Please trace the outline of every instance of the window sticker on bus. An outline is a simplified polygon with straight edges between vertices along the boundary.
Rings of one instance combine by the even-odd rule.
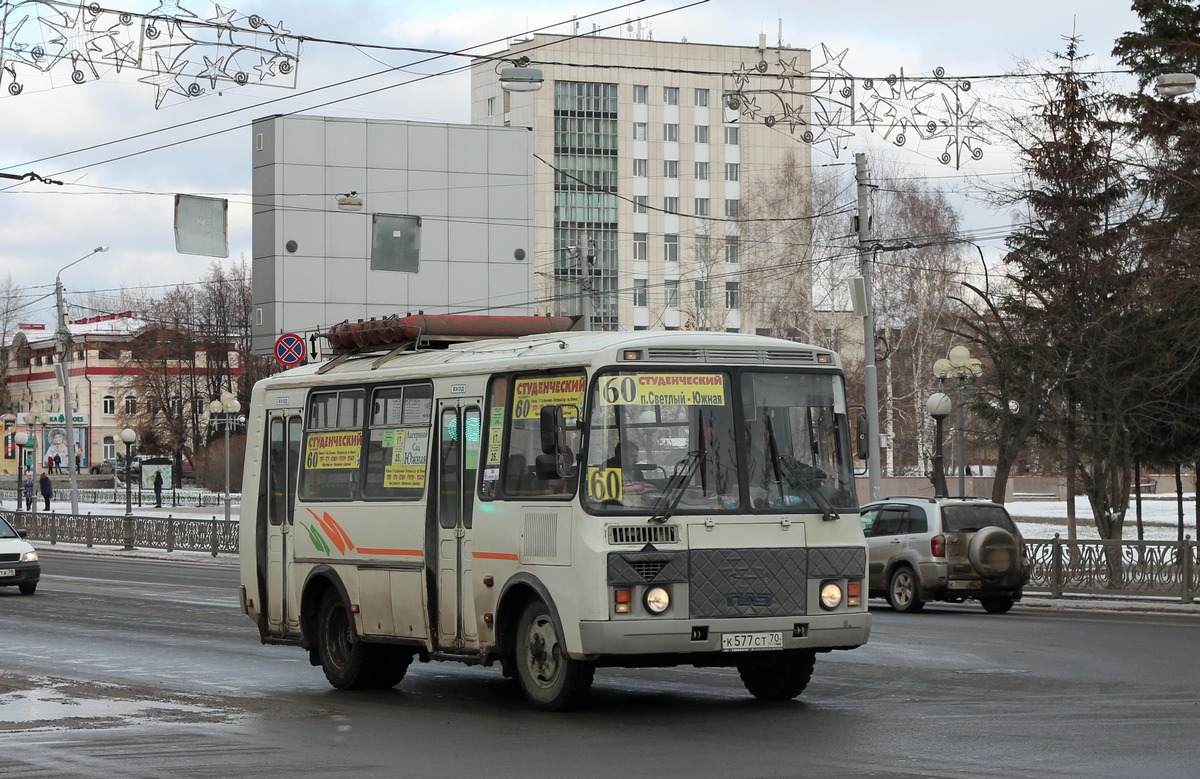
[[[424,465],[386,465],[384,469],[382,486],[386,489],[421,489],[424,485],[426,469]]]
[[[386,449],[391,449],[391,465],[419,466],[423,468],[427,462],[429,443],[429,429],[417,428],[407,429],[406,428],[382,430],[381,446]]]
[[[515,382],[515,399],[513,419],[534,420],[539,418],[542,407],[550,405],[564,406],[563,412],[567,416],[576,416],[583,403],[585,384],[585,378],[581,376],[569,376],[565,377],[542,377],[527,379],[520,379]]]
[[[602,503],[606,501],[624,501],[622,468],[588,467],[585,489],[589,498]]]
[[[500,406],[491,408],[488,429],[488,446],[486,462],[486,466],[494,466],[496,470],[489,469],[485,471],[484,481],[495,481],[499,479],[498,468],[501,463],[501,453],[505,406]],[[492,472],[498,474],[493,478],[488,478],[487,473]]]
[[[600,405],[631,405],[654,406],[670,405],[693,406],[724,406],[726,401],[725,374],[689,374],[644,373],[635,375],[603,376],[598,383]]]
[[[358,467],[361,450],[362,434],[359,430],[354,432],[322,433],[309,433],[306,441],[305,470],[331,470],[354,469]]]

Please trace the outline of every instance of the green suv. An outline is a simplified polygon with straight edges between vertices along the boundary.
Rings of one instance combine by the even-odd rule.
[[[869,547],[868,580],[869,597],[884,597],[897,612],[916,612],[928,601],[960,602],[976,598],[988,613],[1007,613],[1022,596],[1022,589],[1029,581],[1032,565],[1027,555],[1022,536],[1003,505],[982,499],[962,498],[894,497],[868,503],[861,508],[861,521]]]

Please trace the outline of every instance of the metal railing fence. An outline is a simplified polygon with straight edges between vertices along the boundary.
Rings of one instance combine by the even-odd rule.
[[[1028,539],[1025,543],[1027,553],[1033,562],[1033,572],[1025,593],[1060,597],[1070,594],[1134,597],[1178,598],[1184,603],[1193,603],[1200,592],[1200,545],[1188,536],[1182,541],[1134,541],[1066,540],[1057,535],[1052,539]],[[52,544],[69,543],[99,546],[209,552],[213,557],[221,553],[238,553],[238,521],[213,518],[142,516],[107,515],[33,512],[2,510],[12,526],[27,530],[28,539]]]

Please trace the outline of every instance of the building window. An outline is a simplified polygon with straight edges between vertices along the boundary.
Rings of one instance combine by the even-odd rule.
[[[496,113],[496,99],[494,96],[487,98],[487,112],[488,116],[494,116]]]
[[[638,104],[646,104],[648,101],[648,87],[645,85],[633,85],[633,103]]]
[[[648,246],[647,233],[634,233],[633,238],[633,260],[648,260]]]
[[[739,181],[740,175],[740,167],[739,163],[725,163],[725,180],[731,182],[735,182]]]
[[[647,140],[647,122],[633,122],[633,140]]]
[[[706,296],[705,283],[702,279],[695,282],[695,297],[697,310],[703,310],[706,306]]]
[[[663,101],[665,105],[678,105],[679,97],[679,91],[678,87],[664,87],[664,99]]]
[[[709,127],[706,125],[696,125],[694,129],[695,131],[695,142],[698,144],[707,144],[709,141]]]
[[[725,216],[729,218],[734,218],[738,217],[739,203],[737,199],[725,199]]]
[[[105,395],[102,402],[103,414],[110,416],[115,415],[117,411],[117,399],[111,395]]]
[[[131,415],[137,414],[138,408],[137,398],[132,395],[127,395],[124,400],[124,414]]]
[[[679,198],[676,196],[669,196],[664,198],[664,212],[670,214],[679,214]]]
[[[736,126],[727,126],[724,128],[725,142],[726,145],[738,145],[739,141],[739,128]]]
[[[709,198],[695,198],[695,205],[694,216],[709,216]]]
[[[647,195],[634,195],[632,199],[633,201],[633,213],[647,213]]]
[[[678,178],[678,160],[664,160],[664,178],[674,179]]]
[[[648,176],[648,160],[644,158],[633,158],[633,176],[644,178]]]
[[[678,308],[678,290],[679,282],[676,280],[667,280],[664,284],[664,303],[666,308]]]
[[[707,180],[709,176],[709,162],[695,162],[695,176],[696,180]]]
[[[636,307],[647,307],[647,279],[634,279],[633,298],[633,305]]]
[[[678,240],[678,234],[664,234],[664,261],[669,262],[677,262],[679,257],[678,250],[679,245]]]
[[[104,436],[102,443],[102,455],[104,459],[110,459],[116,457],[116,439],[112,436]]]
[[[694,102],[697,107],[707,107],[709,104],[709,89],[696,88],[694,92]]]
[[[725,282],[725,308],[731,310],[735,310],[740,308],[740,282]]]
[[[725,239],[725,260],[729,263],[739,263],[740,259],[740,240],[738,236],[727,236]]]
[[[677,142],[679,139],[679,125],[676,123],[666,123],[664,126],[664,141],[669,142]]]

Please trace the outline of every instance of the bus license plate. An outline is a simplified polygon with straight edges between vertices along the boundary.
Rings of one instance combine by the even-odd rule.
[[[771,632],[722,634],[721,643],[722,651],[778,650],[783,648],[783,634],[779,631]]]
[[[16,573],[15,569],[0,569],[0,578],[15,577]]]

